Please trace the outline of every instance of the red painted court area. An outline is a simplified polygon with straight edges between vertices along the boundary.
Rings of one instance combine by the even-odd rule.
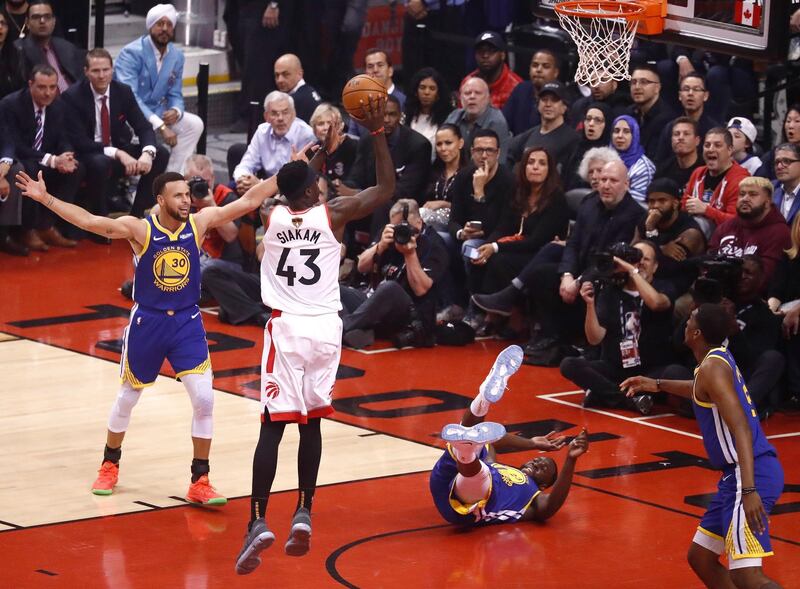
[[[515,376],[504,399],[490,412],[490,418],[526,435],[542,435],[555,428],[573,436],[585,426],[591,434],[591,450],[579,460],[573,488],[564,508],[546,524],[505,524],[462,532],[444,523],[434,508],[427,489],[427,471],[359,480],[320,487],[315,498],[312,550],[305,558],[285,557],[282,547],[297,498],[293,490],[274,495],[269,504],[269,521],[278,538],[260,568],[248,577],[236,577],[233,569],[249,510],[249,498],[235,498],[224,508],[213,510],[182,505],[127,514],[0,531],[0,587],[107,587],[112,588],[165,587],[207,588],[216,587],[461,587],[641,587],[688,588],[701,586],[685,563],[685,555],[708,496],[715,491],[718,474],[703,465],[704,452],[693,420],[672,416],[638,419],[633,413],[583,410],[578,392],[553,369],[525,367]],[[75,251],[55,251],[25,259],[0,258],[0,282],[3,286],[0,332],[113,361],[120,359],[113,343],[121,337],[130,303],[116,289],[132,273],[129,250],[122,242],[103,248],[83,241]],[[333,419],[416,444],[441,447],[437,434],[445,423],[457,421],[504,342],[489,340],[466,347],[362,353],[344,350]],[[786,470],[786,490],[770,520],[775,557],[766,560],[767,573],[787,587],[800,587],[800,435],[800,415],[778,414],[764,424]],[[261,331],[253,327],[236,328],[218,323],[214,315],[205,314],[218,390],[255,400],[261,349]],[[58,493],[58,481],[49,489],[20,489],[20,499],[40,494],[41,509],[48,510],[47,493]],[[347,456],[325,451],[322,458],[347,468]],[[513,465],[527,460],[528,453],[512,453],[498,459]],[[13,391],[2,390],[4,403],[13,402]],[[667,407],[657,407],[653,414],[669,413]],[[249,473],[249,461],[240,466]]]

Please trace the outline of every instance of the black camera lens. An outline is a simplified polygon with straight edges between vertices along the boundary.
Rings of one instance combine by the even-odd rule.
[[[188,182],[190,190],[190,194],[192,198],[200,199],[205,198],[208,194],[209,190],[209,186],[207,182],[202,178],[198,176],[193,176]]]
[[[408,223],[404,221],[393,226],[394,232],[394,243],[401,245],[405,245],[409,243],[414,233],[412,226]]]

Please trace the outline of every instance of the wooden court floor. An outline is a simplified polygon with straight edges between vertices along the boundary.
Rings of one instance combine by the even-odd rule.
[[[572,436],[585,426],[591,434],[591,451],[580,459],[571,494],[563,510],[545,524],[525,523],[459,531],[441,521],[429,497],[426,475],[442,451],[436,434],[445,423],[457,421],[504,342],[486,340],[467,347],[396,351],[379,343],[367,351],[344,350],[335,395],[335,415],[323,423],[325,445],[314,511],[312,551],[304,558],[288,558],[281,549],[296,501],[296,428],[287,428],[268,519],[278,539],[255,574],[238,578],[233,571],[248,516],[252,453],[259,429],[257,404],[261,330],[220,324],[212,312],[204,313],[215,374],[215,434],[211,457],[212,483],[232,500],[219,510],[193,507],[182,501],[189,479],[191,407],[181,385],[173,380],[167,366],[136,408],[124,447],[119,488],[111,497],[97,497],[88,492],[101,458],[107,415],[117,390],[120,341],[130,306],[117,289],[132,274],[129,249],[121,242],[107,248],[82,241],[74,251],[57,250],[23,259],[0,257],[0,588],[191,588],[240,587],[481,588],[485,587],[700,588],[685,561],[686,549],[719,476],[707,467],[695,423],[659,407],[646,419],[624,411],[584,410],[580,405],[581,394],[555,370],[524,366],[489,417],[531,437],[559,428]],[[765,560],[768,573],[788,588],[800,585],[800,414],[777,414],[764,425],[786,469],[786,489],[770,520],[775,557]],[[517,465],[529,458],[526,452],[500,456],[502,461]]]

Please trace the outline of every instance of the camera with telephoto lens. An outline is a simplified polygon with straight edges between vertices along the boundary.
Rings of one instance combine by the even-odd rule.
[[[585,281],[591,281],[597,292],[610,285],[621,287],[627,279],[627,273],[618,270],[614,261],[614,256],[634,266],[642,260],[642,251],[624,242],[620,242],[611,245],[607,250],[592,253],[589,257],[589,267],[583,276]]]
[[[728,256],[714,255],[699,261],[700,275],[695,281],[692,288],[692,296],[696,304],[711,303],[717,304],[724,298],[734,300],[742,273],[742,259]]]
[[[393,239],[396,244],[405,245],[409,243],[412,237],[418,233],[417,229],[408,223],[408,218],[409,210],[408,205],[404,203],[402,213],[402,222],[393,225],[394,235]]]
[[[190,197],[196,199],[203,199],[208,195],[209,189],[209,185],[206,180],[198,176],[193,176],[187,181],[190,189]]]

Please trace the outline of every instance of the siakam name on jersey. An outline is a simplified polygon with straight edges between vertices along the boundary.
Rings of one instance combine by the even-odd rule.
[[[275,235],[282,245],[292,241],[304,241],[317,244],[321,234],[319,231],[309,229],[293,229],[277,232]]]

